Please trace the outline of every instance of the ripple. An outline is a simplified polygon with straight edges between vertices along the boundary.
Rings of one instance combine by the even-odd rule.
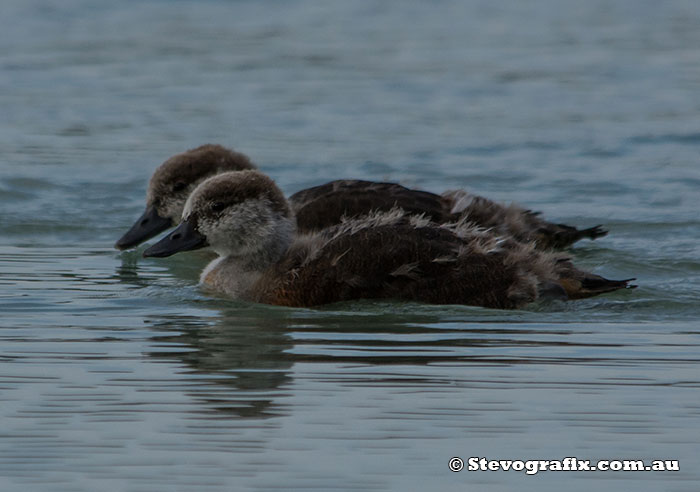
[[[0,142],[0,418],[3,424],[0,458],[3,491],[144,490],[458,490],[475,481],[477,489],[522,489],[524,477],[519,473],[448,472],[449,457],[487,456],[499,459],[581,458],[680,459],[681,472],[625,474],[625,488],[692,490],[698,481],[699,378],[700,256],[697,211],[697,95],[700,11],[694,2],[557,2],[503,3],[443,1],[439,8],[423,2],[176,2],[112,2],[5,0],[3,6]],[[552,220],[580,226],[604,223],[610,235],[567,250],[577,264],[611,278],[637,277],[637,289],[575,302],[537,303],[519,311],[367,301],[304,309],[262,306],[211,295],[196,285],[207,254],[156,260],[141,258],[142,249],[117,253],[111,245],[142,211],[146,183],[154,167],[172,154],[212,140],[245,151],[288,192],[340,177],[397,181],[436,191],[458,188],[541,211]],[[576,489],[579,475],[538,474],[536,487],[543,492]],[[620,489],[618,474],[586,474],[585,488]]]

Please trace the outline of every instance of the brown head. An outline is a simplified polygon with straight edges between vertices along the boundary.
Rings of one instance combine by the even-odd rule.
[[[119,249],[126,249],[137,245],[171,226],[177,225],[180,221],[186,200],[193,190],[205,179],[222,172],[255,169],[254,165],[247,156],[216,144],[206,144],[174,156],[168,159],[156,169],[149,182],[146,199],[146,210],[127,233],[118,240],[115,246]]]

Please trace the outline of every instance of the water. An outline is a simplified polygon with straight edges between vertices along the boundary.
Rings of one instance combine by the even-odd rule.
[[[583,490],[696,491],[700,435],[699,372],[700,262],[698,204],[700,177],[700,4],[692,1],[494,2],[485,1],[393,2],[63,1],[5,0],[0,7],[0,358],[0,485],[3,490],[124,490],[133,491],[212,490]],[[638,277],[639,289],[572,303],[541,304],[515,312],[392,303],[349,303],[316,310],[285,309],[234,302],[199,291],[195,281],[206,258],[196,253],[163,260],[140,258],[140,251],[119,253],[111,245],[142,211],[146,178],[167,156],[206,142],[220,142],[246,152],[289,193],[338,177],[393,180],[435,191],[462,187],[495,199],[520,202],[558,221],[584,226],[604,224],[611,235],[596,242],[580,243],[571,251],[580,265],[612,278]],[[681,470],[670,472],[449,472],[447,463],[452,456],[500,459],[678,459]]]

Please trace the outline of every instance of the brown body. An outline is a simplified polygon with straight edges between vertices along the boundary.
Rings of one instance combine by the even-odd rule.
[[[467,226],[443,226],[418,219],[390,213],[378,221],[370,217],[349,222],[317,234],[299,237],[280,261],[265,271],[246,297],[253,301],[278,305],[306,307],[357,299],[393,299],[436,304],[461,304],[503,309],[519,308],[544,297],[579,299],[628,287],[628,281],[614,281],[576,269],[568,259],[559,254],[544,253],[529,245],[510,240],[501,240],[486,231]]]
[[[354,234],[335,238],[323,247],[321,251],[310,259],[302,252],[291,251],[276,265],[266,272],[255,285],[250,297],[252,301],[278,305],[307,307],[358,299],[394,299],[436,304],[459,304],[508,309],[518,307],[537,298],[536,291],[521,299],[511,298],[509,291],[518,279],[516,268],[504,265],[502,255],[465,254],[459,255],[455,250],[455,240],[450,231],[418,229],[408,226],[383,226],[360,231]]]

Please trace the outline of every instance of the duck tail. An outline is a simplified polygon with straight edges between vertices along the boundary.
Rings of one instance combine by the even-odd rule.
[[[602,228],[602,225],[598,225],[590,228],[582,229],[577,231],[578,238],[588,238],[593,240],[600,237],[606,236],[608,233],[608,231]]]
[[[554,241],[557,247],[566,247],[584,238],[588,238],[592,240],[608,235],[608,231],[602,228],[602,225],[599,225],[584,229],[578,229],[574,227],[563,224],[557,224],[560,230],[556,231]]]
[[[632,278],[621,280],[612,280],[593,274],[585,273],[583,277],[576,278],[566,277],[560,279],[560,283],[566,292],[569,299],[578,299],[596,296],[597,295],[622,289],[632,289],[638,286],[629,283],[637,279]]]
[[[604,229],[599,225],[584,229],[578,229],[575,227],[564,224],[553,224],[544,222],[542,226],[539,227],[537,237],[538,244],[545,249],[561,249],[566,248],[583,238],[595,239],[607,235],[608,231]]]

